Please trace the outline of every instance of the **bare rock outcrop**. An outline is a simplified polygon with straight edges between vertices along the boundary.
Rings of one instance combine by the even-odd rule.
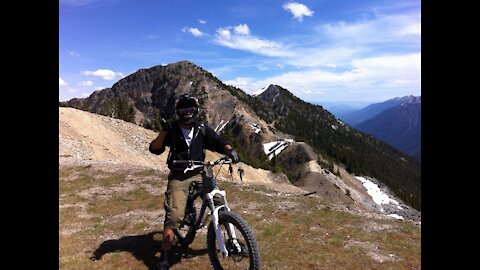
[[[149,143],[159,134],[155,132],[129,122],[72,108],[59,107],[59,160],[60,166],[71,165],[86,165],[90,164],[112,166],[116,168],[134,166],[149,168],[163,172],[168,172],[166,161],[168,149],[160,155],[154,155],[148,151]],[[256,169],[241,162],[234,166],[243,169],[243,183],[274,184],[278,187],[284,187],[288,192],[299,193],[304,193],[305,191],[290,184],[288,179],[283,173],[273,173],[267,170]],[[223,166],[218,176],[227,181],[241,181],[237,170],[230,176],[227,166]],[[221,156],[216,153],[207,151],[207,160],[215,160]]]

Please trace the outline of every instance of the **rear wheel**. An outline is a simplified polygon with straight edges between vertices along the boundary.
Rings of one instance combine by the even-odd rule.
[[[260,269],[260,258],[258,245],[250,228],[246,222],[238,215],[230,211],[223,211],[219,213],[219,226],[228,252],[228,256],[224,257],[221,253],[213,225],[213,222],[210,223],[207,235],[207,244],[210,261],[213,269],[244,269],[255,270]],[[229,228],[229,227],[233,227],[234,231],[236,237],[235,238]],[[230,224],[234,226],[229,226]]]

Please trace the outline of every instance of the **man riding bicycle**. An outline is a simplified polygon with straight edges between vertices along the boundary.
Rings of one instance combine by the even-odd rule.
[[[176,114],[178,119],[172,122],[167,122],[162,118],[162,129],[157,137],[150,143],[149,150],[151,153],[159,155],[164,152],[166,145],[170,147],[169,154],[167,160],[169,171],[167,189],[165,193],[164,207],[165,211],[164,230],[162,244],[162,251],[159,264],[159,269],[168,269],[169,265],[169,257],[174,235],[173,229],[178,229],[184,217],[184,212],[188,194],[188,188],[192,182],[202,183],[202,177],[206,176],[201,173],[201,169],[185,171],[187,164],[173,164],[173,160],[194,160],[205,161],[205,149],[228,155],[235,164],[239,161],[237,153],[228,142],[211,128],[197,120],[200,105],[198,99],[188,94],[183,94],[176,101],[175,108]]]

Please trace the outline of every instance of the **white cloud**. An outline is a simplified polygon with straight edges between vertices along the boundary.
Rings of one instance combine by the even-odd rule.
[[[230,48],[248,51],[262,55],[279,57],[280,56],[288,56],[292,54],[283,48],[282,44],[276,42],[255,37],[250,35],[250,31],[247,24],[243,24],[233,27],[230,26],[226,27],[218,28],[216,32],[216,37],[215,41],[219,44]],[[231,31],[232,27],[234,32],[233,34]]]
[[[304,5],[296,2],[290,2],[283,4],[282,8],[283,7],[286,10],[291,12],[295,19],[296,19],[300,22],[302,22],[304,16],[313,16],[314,12]]]
[[[59,78],[59,87],[63,87],[67,86],[67,84],[60,76]]]
[[[385,44],[390,43],[401,44],[408,43],[419,44],[421,32],[420,16],[415,14],[409,15],[382,15],[370,20],[365,20],[349,23],[341,21],[340,22],[325,24],[317,28],[319,31],[335,42],[343,42],[351,44]]]
[[[234,30],[235,34],[242,35],[248,35],[250,34],[250,30],[247,24],[241,24],[239,25],[234,27]]]
[[[305,96],[304,93],[315,94],[315,95],[330,94],[334,96],[346,98],[354,98],[353,94],[358,93],[361,95],[365,93],[396,91],[420,91],[421,68],[420,67],[421,53],[413,53],[415,54],[390,55],[361,59],[351,61],[350,69],[341,71],[316,69],[293,71],[288,72],[275,76],[260,80],[255,80],[252,78],[238,78],[229,82],[236,85],[247,92],[252,93],[261,88],[270,84],[276,84],[284,87],[300,97]]]
[[[81,55],[75,51],[69,51],[69,55],[72,56],[76,57]]]
[[[84,75],[89,76],[94,76],[102,78],[104,80],[113,80],[121,78],[125,77],[124,76],[122,73],[111,71],[113,70],[103,69],[99,69],[95,71],[84,71],[80,72]]]
[[[248,92],[253,92],[259,89],[257,82],[254,82],[255,78],[249,77],[237,77],[236,79],[232,80],[228,80],[224,82],[225,84],[234,86],[239,88]]]
[[[342,66],[350,63],[351,59],[363,52],[364,49],[360,48],[353,48],[342,46],[337,47],[327,48],[304,48],[296,50],[297,54],[295,56],[288,59],[285,62],[292,65],[302,67],[333,67]]]
[[[359,69],[378,69],[382,70],[387,69],[391,71],[394,70],[414,70],[415,72],[420,71],[421,59],[421,53],[416,53],[414,54],[399,55],[389,56],[383,56],[364,59],[356,60],[352,61],[352,66]]]
[[[83,81],[79,83],[78,82],[78,86],[85,87],[92,86],[93,84],[93,82],[91,81]]]
[[[370,91],[375,90],[382,90],[405,88],[409,88],[415,90],[420,89],[421,69],[421,53],[413,53],[415,54],[410,54],[390,56],[382,56],[356,60],[352,61],[352,72],[349,74],[351,82],[349,86],[350,90],[358,87],[359,91],[366,90]]]
[[[201,24],[206,24],[207,22],[207,21],[202,19],[198,19],[198,22]]]
[[[108,87],[96,87],[95,86],[94,91],[101,90],[106,88]]]
[[[190,32],[193,36],[198,37],[205,35],[203,32],[202,32],[197,28],[187,27],[182,28],[182,31],[185,32]]]
[[[403,36],[412,35],[420,37],[421,35],[421,23],[419,22],[409,22],[408,24],[404,25],[402,29],[399,29],[397,33],[399,36]]]
[[[218,39],[223,40],[230,40],[231,38],[231,33],[229,29],[227,28],[220,28],[216,30],[217,37],[217,41]]]

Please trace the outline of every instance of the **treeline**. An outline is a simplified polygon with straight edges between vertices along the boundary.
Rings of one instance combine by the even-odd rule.
[[[111,96],[100,98],[95,96],[90,102],[86,99],[81,99],[75,98],[66,102],[60,102],[59,106],[67,106],[86,111],[123,120],[129,122],[135,122],[135,110],[134,103],[128,96],[124,95],[119,96],[117,95],[109,95]]]
[[[364,134],[352,129],[347,130],[338,125],[336,130],[330,126],[316,124],[322,121],[318,118],[322,113],[313,116],[294,110],[285,117],[281,117],[276,126],[280,131],[296,136],[296,141],[303,141],[315,148],[315,150],[324,155],[334,158],[337,162],[345,165],[347,171],[359,175],[366,175],[374,177],[382,181],[386,184],[403,200],[410,205],[417,209],[421,209],[420,182],[421,182],[420,165],[413,161],[403,153],[383,143],[369,135]]]
[[[262,111],[268,110],[270,123],[273,115],[276,122],[275,127],[282,132],[295,136],[297,141],[303,141],[310,145],[319,153],[344,165],[349,172],[359,175],[366,175],[377,178],[389,186],[399,198],[415,208],[421,210],[421,180],[420,165],[415,160],[392,147],[380,141],[369,135],[360,132],[340,122],[330,113],[320,106],[311,104],[303,101],[279,86],[280,97],[276,97],[276,102],[268,101],[263,102]]]

